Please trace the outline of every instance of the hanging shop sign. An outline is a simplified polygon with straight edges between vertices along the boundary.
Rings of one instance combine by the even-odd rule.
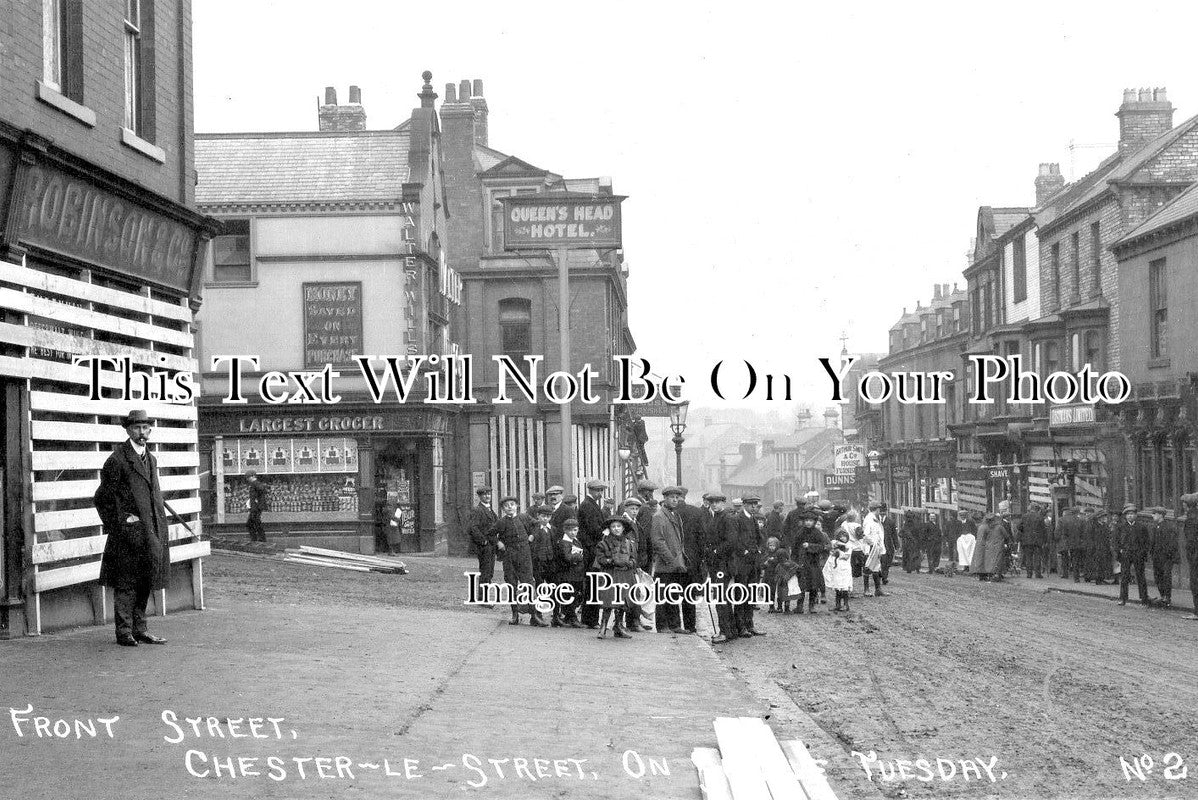
[[[621,196],[566,193],[559,194],[544,193],[540,194],[501,198],[504,205],[504,250],[518,250],[563,248],[578,249],[608,249],[622,247]]]

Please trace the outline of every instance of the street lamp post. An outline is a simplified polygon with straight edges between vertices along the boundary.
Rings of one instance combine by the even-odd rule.
[[[689,400],[671,406],[670,415],[670,428],[674,435],[673,440],[676,456],[676,485],[682,486],[682,446],[684,441],[683,434],[686,429],[686,422]]]

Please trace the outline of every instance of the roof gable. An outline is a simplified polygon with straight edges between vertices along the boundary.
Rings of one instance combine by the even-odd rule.
[[[508,157],[479,174],[481,178],[532,177],[546,177],[550,175],[549,171],[538,168],[515,156]]]

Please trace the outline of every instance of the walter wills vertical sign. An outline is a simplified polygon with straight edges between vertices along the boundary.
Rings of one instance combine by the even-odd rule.
[[[362,282],[306,282],[302,284],[304,331],[304,363],[306,368],[320,368],[327,364],[335,366],[354,366],[353,357],[363,351]]]

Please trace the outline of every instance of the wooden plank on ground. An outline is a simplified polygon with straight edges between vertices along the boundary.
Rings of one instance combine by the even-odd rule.
[[[739,719],[741,730],[740,739],[746,742],[755,756],[768,786],[772,800],[809,800],[808,794],[802,788],[786,757],[778,743],[772,730],[764,719],[743,717]]]
[[[724,773],[719,751],[714,748],[695,748],[692,753],[691,759],[698,773],[700,787],[704,800],[734,800],[727,778]]]
[[[831,787],[828,783],[822,767],[817,764],[803,743],[798,740],[787,740],[779,743],[789,762],[793,771],[800,781],[804,790],[812,800],[837,800],[836,796]]]
[[[314,557],[307,557],[300,555],[288,554],[284,559],[286,562],[354,571],[361,572],[371,572],[370,568],[363,565],[358,565],[321,559]]]
[[[305,545],[301,545],[298,549],[305,554],[347,560],[364,564],[383,567],[401,568],[407,566],[402,562],[394,559],[336,550],[327,549]]]
[[[717,737],[724,771],[732,791],[735,800],[771,800],[770,790],[758,763],[754,752],[748,742],[743,738],[741,721],[737,718],[717,718],[713,723]]]

